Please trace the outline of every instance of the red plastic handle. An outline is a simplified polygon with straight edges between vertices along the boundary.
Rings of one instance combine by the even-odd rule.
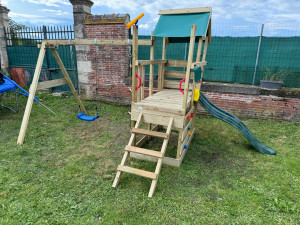
[[[183,83],[186,79],[185,78],[181,80],[179,85],[179,89],[182,94],[184,94],[184,90],[183,92],[181,88],[182,85],[182,81]]]
[[[139,87],[140,89],[141,85],[141,78],[137,73],[136,76],[139,80],[139,84],[136,88],[137,91]]]

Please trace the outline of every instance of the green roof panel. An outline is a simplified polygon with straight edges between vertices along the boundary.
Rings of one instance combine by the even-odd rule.
[[[154,31],[153,36],[160,37],[190,37],[191,31],[191,27],[194,23],[196,26],[196,36],[205,36],[209,21],[210,15],[210,13],[202,13],[198,14],[189,14],[167,15],[161,15],[157,24]]]

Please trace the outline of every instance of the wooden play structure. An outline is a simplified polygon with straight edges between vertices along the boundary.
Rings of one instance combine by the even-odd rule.
[[[197,102],[199,98],[199,94],[204,67],[207,63],[206,60],[207,47],[211,40],[211,7],[205,7],[201,8],[175,9],[159,11],[160,18],[152,35],[151,40],[150,60],[138,60],[138,28],[133,25],[132,61],[134,66],[132,68],[132,95],[131,118],[131,136],[128,144],[125,148],[125,152],[121,162],[117,169],[117,173],[112,186],[116,187],[119,182],[121,174],[125,172],[152,179],[152,183],[149,192],[148,197],[152,197],[156,187],[160,171],[163,164],[179,167],[181,164],[194,135],[195,127],[195,119],[197,111]],[[166,58],[167,43],[189,41],[188,60],[172,60]],[[129,157],[156,162],[156,168],[154,172],[134,168],[125,165]],[[178,130],[178,135],[177,154],[176,158],[166,157],[165,154],[170,136],[172,130]],[[143,144],[148,141],[150,137],[162,138],[163,142],[160,151],[156,151],[144,148],[142,148]],[[155,41],[156,37],[163,37],[162,56],[162,60],[154,60],[154,55]],[[145,65],[150,65],[149,88],[149,96],[145,97]],[[156,63],[158,67],[157,91],[153,89],[154,67]],[[196,40],[198,43],[197,54],[194,62],[194,49]],[[141,122],[147,123],[147,129],[143,129],[139,128]],[[185,68],[185,71],[180,71],[172,70],[172,68]],[[136,139],[137,134],[144,135],[138,142]],[[166,127],[166,132],[157,131],[162,127]],[[196,79],[196,69],[201,76]],[[182,85],[184,90],[180,90]]]
[[[29,91],[29,95],[26,106],[20,130],[17,143],[20,145],[22,145],[24,141],[26,130],[28,125],[33,103],[35,94],[37,90],[42,90],[67,84],[70,88],[79,106],[82,113],[84,114],[83,117],[88,117],[87,112],[82,102],[75,89],[64,65],[57,51],[59,45],[107,45],[131,45],[133,40],[110,40],[96,39],[92,40],[84,39],[75,40],[43,40],[39,46],[40,50],[35,70],[33,79]],[[45,54],[46,48],[50,49],[63,74],[64,78],[42,82],[38,82],[40,75]],[[136,43],[138,45],[151,45],[151,41],[147,40],[141,40]],[[91,116],[90,119],[94,119]]]

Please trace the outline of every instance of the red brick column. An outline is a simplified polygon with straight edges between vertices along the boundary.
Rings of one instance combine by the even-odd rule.
[[[129,45],[98,45],[98,54],[96,46],[91,45],[86,55],[87,61],[91,62],[91,70],[88,74],[88,79],[90,86],[89,91],[90,91],[89,95],[91,99],[97,99],[112,102],[118,102],[124,104],[130,103],[130,98],[131,94],[130,90],[130,86],[125,83],[125,79],[130,77],[130,50]],[[129,40],[129,31],[126,27],[126,23],[129,22],[129,15],[122,15],[114,14],[112,15],[100,15],[90,16],[85,23],[85,37],[88,39],[98,39],[121,40]]]

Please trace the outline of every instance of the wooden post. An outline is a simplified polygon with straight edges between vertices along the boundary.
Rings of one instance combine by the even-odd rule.
[[[139,102],[141,99],[141,87],[137,90],[136,91],[136,102]],[[140,77],[141,77],[141,66],[139,65],[137,66],[138,68],[137,72]],[[137,79],[136,79],[138,81],[136,81],[138,84],[139,80]],[[138,86],[137,84],[135,85]]]
[[[145,99],[144,98],[144,93],[145,79],[145,66],[144,65],[140,66],[142,67],[141,70],[141,88],[140,86],[141,90],[141,100]]]
[[[160,77],[161,89],[159,91],[163,90],[164,88],[164,78],[165,68],[165,64],[161,64],[161,72]],[[166,58],[166,51],[167,37],[164,37],[163,39],[162,54],[162,60],[165,60]]]
[[[206,59],[207,48],[208,46],[209,39],[206,35],[205,40],[204,49],[203,52],[202,61],[203,63]],[[205,66],[202,66],[202,70],[201,77],[203,77],[204,67]]]
[[[77,94],[77,92],[67,72],[67,71],[64,66],[62,61],[55,48],[50,48],[63,74],[65,79],[73,94],[76,100],[79,105],[82,112],[87,115],[87,112],[81,100]]]
[[[23,144],[25,135],[29,120],[35,95],[39,78],[45,54],[45,41],[43,41],[41,45],[40,51],[39,53],[38,60],[36,66],[34,75],[31,86],[30,87],[29,94],[25,110],[21,126],[18,138],[17,144],[21,145]]]
[[[138,29],[134,24],[133,29],[133,33],[132,50],[132,102],[136,102],[136,89],[135,91],[136,83],[136,60],[138,60]]]
[[[187,100],[188,96],[189,87],[190,71],[193,58],[194,45],[195,41],[196,29],[196,25],[193,24],[191,30],[190,42],[189,46],[189,50],[186,74],[185,81],[184,94],[182,108],[185,109],[186,109]]]
[[[149,85],[149,96],[153,95],[153,83],[154,69],[154,65],[152,64],[150,64],[150,68]],[[150,48],[150,60],[154,60],[155,50],[154,52],[155,48],[155,37],[152,36],[152,34],[151,34],[151,38],[152,44]]]

